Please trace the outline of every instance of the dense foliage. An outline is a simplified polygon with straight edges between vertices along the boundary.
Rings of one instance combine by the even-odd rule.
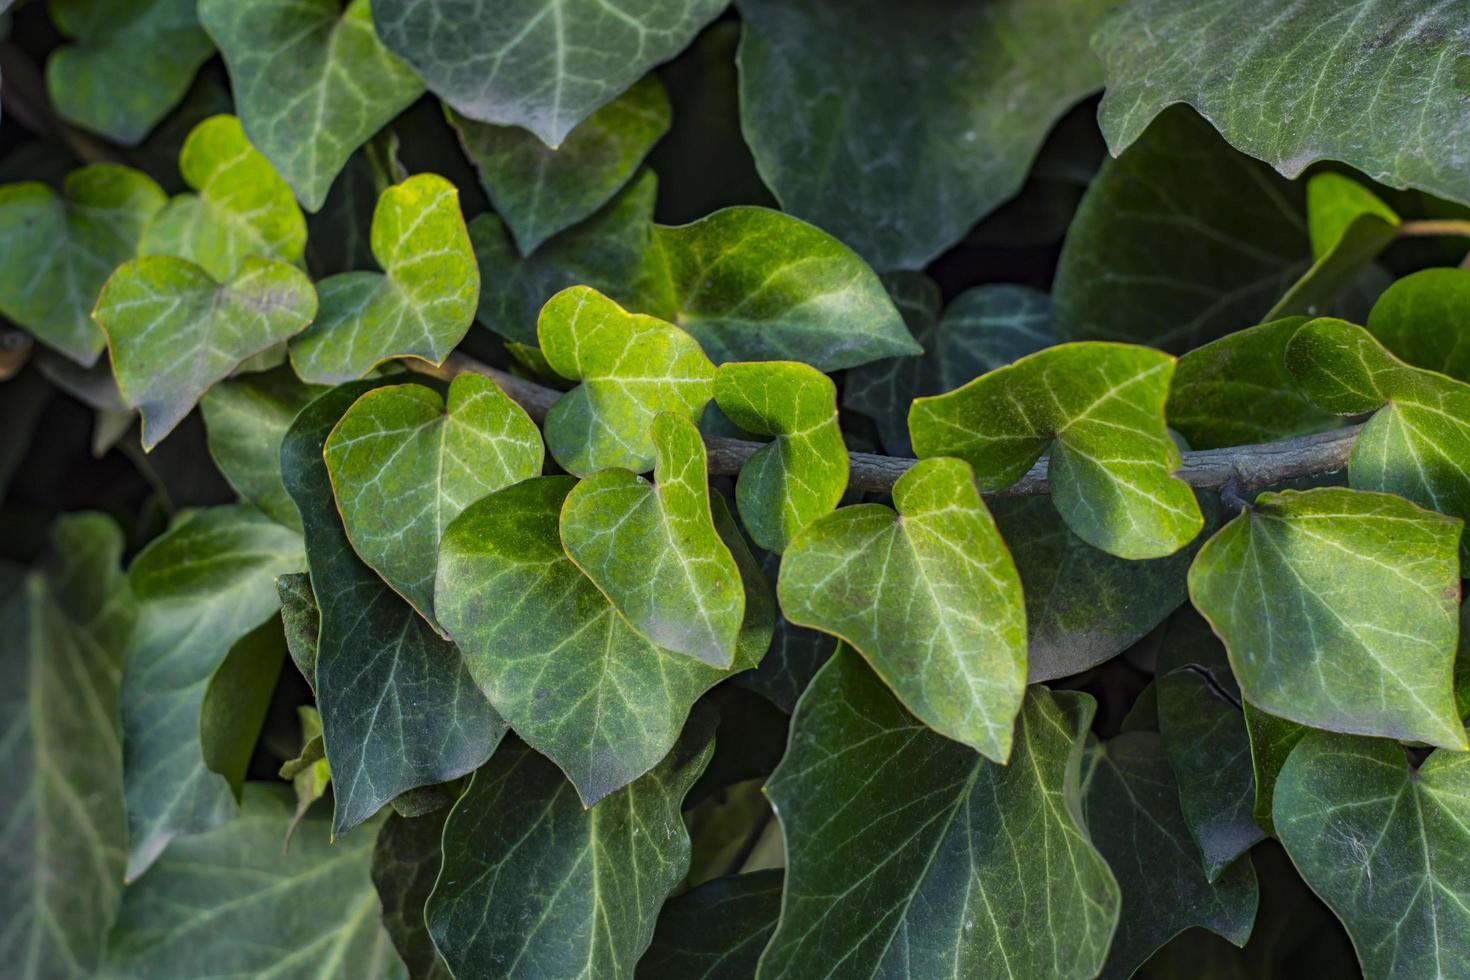
[[[1470,615],[1461,597],[1470,537],[1470,6],[1423,0],[505,0],[30,0],[2,14],[0,104],[0,973],[14,977],[695,978],[1470,977]]]

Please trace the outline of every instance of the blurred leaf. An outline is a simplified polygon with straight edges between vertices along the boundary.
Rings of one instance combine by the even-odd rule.
[[[210,677],[200,706],[199,739],[205,766],[226,779],[235,798],[240,799],[247,772],[287,651],[280,620],[272,617],[237,641]]]

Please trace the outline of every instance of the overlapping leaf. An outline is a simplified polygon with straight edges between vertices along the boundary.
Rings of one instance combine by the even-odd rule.
[[[1470,271],[1456,268],[1430,268],[1413,273],[1396,281],[1381,295],[1369,314],[1366,327],[1380,342],[1402,360],[1417,367],[1440,372],[1461,381],[1470,382],[1470,343],[1466,342],[1465,324],[1470,321]]]
[[[315,680],[320,628],[320,614],[308,573],[294,572],[277,577],[276,587],[281,606],[282,625],[288,649],[294,663],[315,696]]]
[[[440,844],[449,810],[445,808],[420,817],[406,818],[396,813],[390,814],[379,829],[372,859],[372,877],[383,906],[382,922],[413,980],[449,980],[451,974],[435,948],[424,917],[425,906],[441,869]]]
[[[745,980],[755,974],[758,959],[779,918],[783,875],[780,869],[770,869],[712,880],[667,902],[659,916],[657,929],[647,953],[639,961],[637,973],[638,980],[685,980],[694,976],[707,980]]]

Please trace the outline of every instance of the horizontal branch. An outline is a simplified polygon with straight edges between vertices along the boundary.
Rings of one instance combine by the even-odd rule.
[[[1361,424],[1277,442],[1185,452],[1177,476],[1195,489],[1217,490],[1232,481],[1243,490],[1253,490],[1295,479],[1335,472],[1344,469]],[[415,371],[447,380],[463,372],[489,376],[539,424],[544,423],[546,413],[562,392],[487,365],[456,351],[440,368],[413,359],[403,362]],[[916,459],[851,452],[849,485],[857,490],[885,492],[915,463]],[[726,437],[707,437],[709,473],[732,475],[764,444]],[[1049,494],[1048,461],[1044,456],[1017,482],[1001,490],[985,494],[991,498]]]

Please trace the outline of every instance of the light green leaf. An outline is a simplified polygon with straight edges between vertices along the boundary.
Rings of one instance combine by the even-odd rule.
[[[301,383],[285,365],[267,371],[239,375],[214,386],[200,401],[200,408],[205,422],[210,456],[217,468],[239,495],[277,522],[300,531],[300,518],[282,483],[280,471],[280,443],[296,414],[326,389]]]
[[[279,576],[275,582],[281,606],[283,629],[291,658],[316,697],[315,677],[320,627],[320,614],[308,574],[302,571]]]
[[[313,804],[325,795],[331,780],[330,765],[326,762],[320,715],[315,706],[299,705],[297,711],[302,730],[302,748],[299,756],[284,763],[279,771],[281,778],[290,780],[296,797],[296,807],[287,830],[287,843]]]
[[[1164,423],[1164,408],[1175,363],[1169,355],[1142,347],[1078,342],[1041,351],[983,376],[946,395],[916,400],[909,413],[910,435],[918,457],[956,456],[970,463],[983,490],[1001,489],[1018,480],[1043,453],[1048,453],[1052,501],[1074,533],[1092,546],[1127,559],[1158,558],[1174,553],[1194,539],[1203,525],[1203,516],[1190,488],[1170,474],[1181,465],[1181,456]]]
[[[650,772],[595,807],[586,808],[555,766],[523,746],[508,746],[479,772],[450,815],[444,831],[444,864],[456,873],[442,876],[428,902],[426,917],[436,945],[455,974],[465,978],[483,972],[506,977],[632,977],[636,961],[651,942],[660,906],[683,877],[689,861],[689,840],[680,816],[681,802],[709,761],[713,747],[713,726],[707,717],[695,720],[669,755]]]
[[[446,526],[471,503],[488,494],[541,473],[544,451],[536,424],[491,379],[473,374],[460,374],[449,386],[447,400],[438,390],[418,384],[391,385],[366,392],[342,417],[325,443],[324,456],[346,533],[358,555],[435,627],[433,592],[439,544]]]
[[[302,257],[306,240],[306,223],[287,185],[248,140],[237,117],[222,114],[202,121],[189,135],[179,156],[179,168],[185,182],[198,193],[177,195],[149,223],[139,244],[139,255],[175,255],[203,266],[215,279],[223,281],[235,276],[249,257],[273,258],[293,263]]]
[[[1091,978],[1102,968],[1118,915],[1119,887],[1082,825],[1079,774],[1084,739],[1095,706],[1087,695],[1032,688],[1017,719],[1014,758],[1000,766],[936,734],[906,712],[851,650],[841,650],[820,672],[798,706],[789,750],[766,786],[784,833],[788,863],[781,923],[760,961],[762,980],[833,975],[857,979],[898,976]]]
[[[48,0],[47,7],[55,27],[73,42],[57,48],[46,61],[47,91],[60,116],[121,143],[136,145],[185,94],[197,70],[213,54],[213,45],[197,22],[193,0]]]
[[[1277,783],[1273,811],[1278,834],[1302,877],[1332,909],[1350,933],[1364,976],[1389,978],[1452,977],[1470,960],[1470,851],[1466,848],[1470,816],[1470,755],[1436,750],[1414,770],[1398,747],[1389,742],[1313,732],[1292,751]]]
[[[1383,345],[1404,361],[1417,367],[1440,372],[1461,381],[1470,382],[1470,346],[1462,342],[1464,325],[1470,322],[1470,271],[1456,268],[1432,268],[1418,271],[1396,281],[1381,295],[1368,316],[1366,327]]]
[[[7,974],[16,978],[89,978],[96,974],[121,891],[127,830],[123,796],[118,699],[123,650],[136,613],[120,564],[124,536],[112,520],[96,513],[64,517],[53,530],[50,567],[9,586],[0,614],[0,668],[7,680],[0,698],[0,793],[6,812],[0,843],[0,948]]]
[[[112,164],[96,164],[68,173],[60,194],[38,181],[0,186],[0,313],[33,333],[37,339],[84,366],[91,366],[105,345],[105,337],[90,318],[105,279],[119,265],[134,255],[144,225],[165,205],[163,191],[143,173]]]
[[[831,512],[840,501],[848,482],[848,454],[838,425],[835,384],[821,372],[801,362],[727,362],[717,370],[714,391],[715,401],[728,418],[745,431],[775,438],[744,463],[736,484],[736,499],[742,521],[757,544],[768,551],[783,552],[793,536],[812,521]]]
[[[538,323],[539,343],[553,371],[583,383],[560,398],[548,412],[545,424],[546,445],[559,464],[580,476],[614,467],[645,473],[654,462],[653,421],[660,412],[677,413],[697,423],[713,394],[714,367],[693,338],[673,325],[645,315],[631,314],[590,287],[572,287],[557,294],[543,308]]]
[[[139,601],[139,619],[125,658],[121,705],[130,848],[127,878],[139,876],[176,836],[204,832],[227,822],[237,809],[227,780],[207,768],[201,741],[201,713],[209,683],[238,641],[275,615],[278,605],[275,576],[299,570],[303,562],[300,536],[245,505],[212,508],[191,514],[141,552],[129,570],[132,589]]]
[[[423,84],[409,66],[382,46],[374,32],[370,0],[350,0],[345,10],[340,0],[199,0],[199,19],[224,56],[242,123],[251,140],[287,182],[308,211],[319,210],[330,186],[353,152],[423,92]]]
[[[786,619],[839,636],[858,649],[909,710],[938,732],[972,747],[987,757],[1003,763],[1010,755],[1015,715],[1021,704],[1026,678],[1025,616],[1019,576],[965,464],[953,459],[922,460],[899,479],[892,493],[898,512],[876,503],[844,507],[810,525],[795,538],[784,557],[777,591]]]
[[[669,99],[657,76],[650,74],[580,123],[556,149],[549,148],[534,135],[518,127],[487,124],[447,110],[467,154],[478,169],[482,183],[498,215],[510,229],[521,255],[530,255],[545,240],[597,212],[629,181],[650,149],[667,131],[671,122]]]
[[[379,920],[379,902],[368,875],[372,835],[332,841],[326,818],[307,814],[287,850],[281,846],[292,818],[292,804],[286,787],[248,784],[239,818],[209,833],[176,841],[143,878],[128,887],[108,951],[107,978],[195,977],[228,975],[279,978],[286,980],[373,978],[399,980],[406,975]]]
[[[1019,190],[1048,131],[1068,107],[1101,86],[1104,68],[1088,47],[1094,25],[1116,0],[1010,0],[953,7],[935,3],[916,7],[877,1],[834,3],[817,0],[737,0],[744,27],[739,55],[742,128],[763,178],[786,210],[815,223],[851,245],[879,269],[918,269],[964,237],[972,225]]]
[[[1457,553],[1462,521],[1421,509],[1400,497],[1338,488],[1324,488],[1300,492],[1265,493],[1203,546],[1188,575],[1191,599],[1226,644],[1232,669],[1246,699],[1268,712],[1320,729],[1417,740],[1460,749],[1470,748],[1455,708],[1452,677],[1456,645],[1459,584]]]
[[[627,623],[658,647],[689,656],[721,669],[733,665],[745,610],[742,582],[732,554],[713,527],[705,447],[696,425],[674,413],[660,413],[650,428],[655,452],[654,483],[624,469],[601,470],[579,483],[566,498],[560,518],[560,535],[568,556],[608,599]]]
[[[649,949],[639,961],[637,973],[638,980],[747,980],[754,975],[761,952],[776,927],[780,913],[783,874],[780,869],[768,869],[711,880],[665,903]]]
[[[730,675],[695,659],[658,648],[634,631],[563,550],[557,522],[574,481],[566,477],[543,477],[518,484],[474,503],[449,527],[442,542],[436,591],[438,616],[464,650],[471,674],[524,741],[562,767],[588,807],[647,772],[668,752],[699,695]],[[735,555],[745,587],[746,617],[733,670],[756,666],[769,643],[775,616],[763,580],[719,497],[715,497],[715,518],[726,547]]]
[[[433,92],[465,116],[494,124],[524,127],[553,149],[561,144],[585,118],[623,92],[653,67],[677,55],[726,5],[725,0],[657,0],[628,9],[590,0],[517,0],[509,5],[488,0],[374,0],[376,16],[383,41],[415,67]]]
[[[343,528],[322,450],[332,429],[359,397],[387,382],[371,381],[339,385],[310,404],[297,416],[281,445],[283,482],[302,516],[311,583],[319,609],[320,637],[315,666],[315,688],[334,785],[333,835],[345,834],[405,791],[458,778],[480,766],[503,738],[507,726],[475,686],[459,649],[445,640],[356,555]]]
[[[246,260],[237,276],[218,284],[203,267],[173,256],[150,256],[125,263],[106,281],[94,316],[107,335],[115,376],[123,398],[143,414],[142,444],[150,450],[178,425],[207,391],[251,357],[300,332],[317,312],[316,294],[306,276],[292,265],[253,257]]]
[[[462,338],[472,322],[478,298],[479,274],[454,185],[434,174],[418,174],[385,191],[379,198],[372,225],[372,251],[384,273],[361,271],[335,275],[317,284],[322,311],[310,328],[291,344],[292,365],[305,380],[327,384],[356,379],[384,361],[408,355],[440,365]]]
[[[1463,160],[1452,150],[1470,136],[1463,109],[1464,78],[1452,67],[1462,53],[1463,11],[1426,0],[1367,0],[1347,5],[1331,0],[1303,0],[1284,6],[1276,0],[1133,0],[1100,27],[1094,46],[1107,65],[1108,88],[1098,116],[1113,152],[1118,153],[1139,137],[1151,118],[1173,103],[1190,103],[1242,151],[1269,163],[1287,177],[1295,177],[1316,159],[1340,160],[1382,183],[1395,187],[1416,187],[1453,200],[1470,201]]]
[[[425,919],[425,906],[440,871],[441,863],[440,844],[449,810],[447,806],[417,818],[406,818],[397,813],[390,813],[378,832],[372,860],[372,878],[383,906],[382,921],[413,980],[452,980],[448,968],[434,947]]]

